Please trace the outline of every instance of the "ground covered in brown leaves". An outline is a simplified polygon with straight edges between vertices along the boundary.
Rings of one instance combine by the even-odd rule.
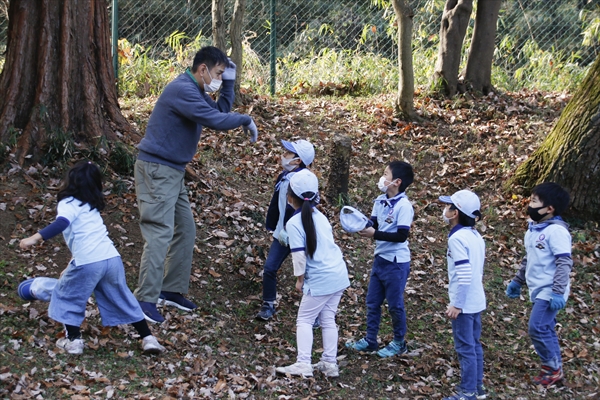
[[[530,305],[527,299],[509,300],[503,293],[523,255],[527,197],[517,188],[502,190],[506,179],[545,137],[569,98],[565,95],[536,92],[521,92],[478,99],[438,100],[419,96],[415,103],[423,120],[406,124],[393,116],[392,97],[363,99],[333,98],[258,98],[238,111],[252,114],[260,130],[259,142],[251,145],[241,132],[204,132],[192,169],[199,178],[187,184],[197,223],[197,241],[189,297],[200,306],[191,314],[166,309],[167,322],[150,328],[169,351],[160,357],[143,356],[131,327],[103,328],[92,299],[83,328],[87,346],[84,355],[76,358],[63,353],[53,345],[63,328],[48,318],[46,304],[19,300],[15,289],[20,281],[31,276],[58,276],[70,257],[63,240],[54,239],[30,251],[19,251],[17,241],[53,220],[59,167],[26,166],[23,170],[5,163],[0,180],[0,397],[16,399],[96,399],[293,398],[438,399],[452,393],[459,382],[459,369],[453,346],[450,324],[444,314],[447,301],[445,252],[447,233],[436,198],[466,187],[479,193],[485,218],[477,226],[487,242],[487,260],[484,281],[489,306],[482,319],[486,382],[492,399],[583,399],[599,397],[600,360],[600,228],[577,214],[566,219],[572,226],[574,264],[572,294],[558,320],[566,377],[565,384],[546,390],[531,384],[529,379],[538,372],[538,360],[526,332]],[[342,232],[338,219],[339,205],[334,199],[324,199],[321,209],[328,215],[347,262],[352,283],[342,300],[338,317],[340,378],[330,380],[317,373],[311,380],[275,375],[275,367],[295,361],[295,316],[300,298],[295,292],[290,260],[280,270],[278,314],[269,324],[253,319],[260,306],[262,265],[272,239],[262,225],[275,178],[279,171],[280,139],[309,138],[318,150],[314,169],[325,187],[333,135],[339,133],[351,136],[353,148],[349,195],[351,204],[368,213],[378,192],[376,183],[388,160],[403,159],[413,164],[417,177],[407,193],[416,211],[410,239],[412,269],[406,292],[410,355],[388,359],[349,353],[342,343],[362,336],[365,328],[365,298],[374,242]],[[107,173],[108,207],[103,214],[112,238],[124,258],[130,288],[135,288],[142,247],[132,177]],[[123,104],[125,114],[142,132],[153,103],[148,100]],[[381,344],[391,340],[391,323],[385,311],[380,333]],[[313,362],[318,361],[321,339],[316,330]]]

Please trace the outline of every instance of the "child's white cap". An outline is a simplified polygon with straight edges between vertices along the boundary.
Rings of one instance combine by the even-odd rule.
[[[360,231],[364,229],[368,226],[372,225],[372,222],[362,213],[358,210],[350,206],[344,206],[340,212],[340,221],[343,229],[350,233],[355,233]]]
[[[472,218],[478,218],[474,213],[479,212],[480,208],[480,201],[477,195],[473,192],[465,189],[466,190],[461,190],[455,193],[451,196],[440,196],[439,199],[442,203],[452,204],[463,213]]]
[[[312,172],[307,169],[303,169],[298,172],[294,173],[290,179],[290,186],[294,194],[300,198],[306,200],[313,200],[317,196],[318,188],[318,178]]]
[[[294,142],[290,142],[285,140],[281,140],[283,147],[289,151],[294,153],[298,155],[302,161],[306,166],[310,165],[314,161],[315,153],[314,146],[306,140],[298,140]]]

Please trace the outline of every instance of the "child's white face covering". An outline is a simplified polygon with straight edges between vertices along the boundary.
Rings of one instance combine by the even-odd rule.
[[[391,184],[391,182],[386,179],[385,176],[381,176],[379,180],[377,185],[380,191],[384,193],[386,193],[389,185]],[[387,186],[385,183],[387,182],[390,182]]]
[[[298,159],[298,157],[289,158],[289,159],[282,155],[281,158],[281,164],[283,168],[287,171],[291,171],[297,168],[297,164],[291,164],[290,165],[291,161]]]
[[[450,224],[450,220],[446,215],[447,208],[444,208],[443,211],[442,216],[444,223],[448,225]]]

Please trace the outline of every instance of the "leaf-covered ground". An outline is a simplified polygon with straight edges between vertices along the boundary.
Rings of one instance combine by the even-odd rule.
[[[522,257],[527,197],[516,188],[511,192],[503,191],[503,182],[546,136],[569,97],[561,94],[522,92],[478,99],[438,100],[421,96],[415,101],[423,121],[408,124],[393,117],[391,96],[365,99],[313,98],[256,99],[238,111],[252,114],[261,132],[258,143],[252,145],[240,131],[203,133],[197,157],[191,167],[199,179],[187,184],[197,224],[197,237],[189,297],[200,307],[191,314],[165,309],[167,322],[150,327],[169,352],[159,357],[143,356],[132,327],[103,328],[92,299],[83,328],[87,346],[83,357],[68,356],[53,345],[63,328],[47,317],[47,304],[21,301],[14,290],[23,278],[35,276],[58,276],[70,257],[63,240],[53,239],[30,251],[19,251],[17,241],[53,220],[59,176],[55,169],[36,165],[21,169],[5,164],[0,177],[0,397],[15,399],[95,399],[294,398],[437,399],[453,393],[461,375],[453,346],[450,324],[444,313],[447,301],[445,252],[448,227],[443,225],[438,197],[466,187],[479,193],[485,218],[477,225],[486,240],[487,254],[484,282],[489,306],[483,316],[485,382],[493,399],[599,399],[600,359],[600,228],[581,216],[571,216],[574,261],[572,294],[565,310],[559,313],[558,322],[566,379],[564,384],[547,390],[530,384],[530,378],[538,373],[539,363],[526,332],[530,305],[527,299],[508,300],[503,293]],[[342,232],[337,215],[340,208],[335,199],[325,199],[321,207],[333,224],[336,239],[346,258],[352,284],[343,297],[338,316],[340,378],[328,379],[317,372],[312,380],[275,375],[275,367],[295,362],[295,316],[300,298],[296,293],[289,259],[279,273],[278,315],[269,324],[253,319],[260,306],[262,268],[271,240],[262,223],[279,168],[280,139],[309,138],[317,148],[314,170],[326,186],[332,138],[339,133],[351,136],[353,149],[349,194],[351,204],[369,212],[378,190],[376,184],[388,160],[403,159],[413,164],[417,176],[408,193],[416,212],[411,234],[412,268],[406,291],[410,355],[385,359],[348,352],[342,343],[362,336],[365,328],[365,298],[374,242]],[[104,217],[112,238],[124,258],[130,288],[135,288],[142,247],[132,176],[107,175],[108,205]],[[123,104],[124,113],[142,132],[153,105],[153,99]],[[385,310],[380,333],[381,344],[391,340],[391,323]],[[320,331],[316,329],[313,362],[318,361],[321,346]]]

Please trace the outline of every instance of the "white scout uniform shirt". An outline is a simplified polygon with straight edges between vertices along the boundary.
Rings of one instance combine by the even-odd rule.
[[[449,284],[449,292],[450,304],[455,307],[462,309],[462,313],[469,314],[481,312],[486,308],[486,300],[482,282],[485,256],[485,242],[479,233],[475,228],[456,225],[449,234],[447,256]]]
[[[339,247],[335,244],[331,226],[325,216],[315,208],[313,208],[313,217],[317,238],[317,248],[312,258],[306,254],[306,268],[304,276],[303,293],[313,296],[321,296],[335,293],[350,286],[346,265]],[[291,252],[306,251],[306,235],[302,223],[299,209],[290,219],[286,225]]]
[[[97,209],[91,210],[89,204],[81,205],[81,201],[72,197],[68,197],[59,202],[57,208],[57,217],[63,217],[69,221],[69,225],[63,232],[64,239],[71,252],[76,265],[84,265],[120,256],[113,243],[108,236],[108,232],[100,214]]]
[[[556,263],[556,258],[561,257],[571,257],[571,236],[564,222],[560,223],[543,223],[535,225],[531,224],[525,235],[524,243],[526,248],[527,256],[527,262],[525,274],[527,285],[529,290],[530,298],[532,302],[536,299],[549,300],[551,299],[555,273],[557,268]],[[565,286],[564,299],[567,300],[570,292],[570,279]]]
[[[377,218],[378,228],[379,231],[388,232],[396,232],[400,229],[410,229],[414,215],[414,211],[412,205],[403,191],[389,200],[385,194],[381,195],[376,198],[372,212],[372,218]],[[408,245],[408,240],[404,242],[392,242],[376,240],[375,256],[379,256],[391,262],[395,262],[399,263],[410,262],[410,251]]]

